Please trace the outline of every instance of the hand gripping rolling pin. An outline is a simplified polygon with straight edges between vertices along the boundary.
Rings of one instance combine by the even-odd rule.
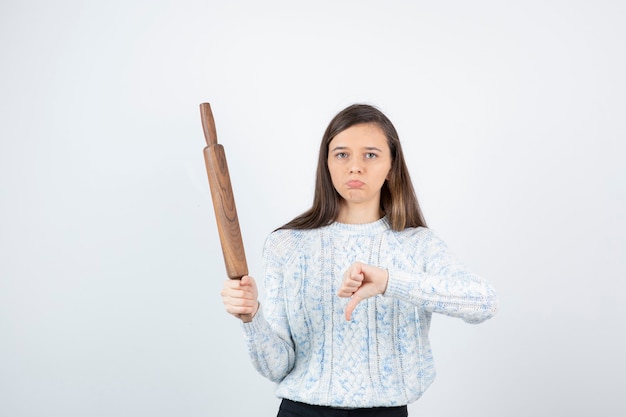
[[[204,157],[212,198],[217,226],[225,264],[227,276],[231,279],[239,279],[248,274],[247,264],[230,178],[223,146],[217,143],[217,136],[215,124],[209,102],[200,104],[201,119],[205,138],[207,145],[204,149]],[[249,315],[242,315],[241,319],[248,322],[253,318]]]

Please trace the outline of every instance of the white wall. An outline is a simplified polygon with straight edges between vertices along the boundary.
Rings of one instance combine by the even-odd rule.
[[[492,282],[501,293],[501,313],[480,327],[438,316],[433,322],[432,339],[440,376],[410,411],[415,416],[623,415],[625,287],[626,209],[625,143],[626,85],[626,5],[618,1],[347,1],[228,1],[171,0],[77,1],[4,0],[0,11],[0,416],[274,416],[278,406],[271,383],[258,376],[248,361],[238,321],[224,313],[218,293],[225,277],[202,156],[203,140],[198,105],[205,100],[212,103],[220,140],[226,149],[251,271],[259,276],[261,247],[266,234],[310,205],[318,142],[335,112],[356,101],[380,106],[398,127],[428,223],[464,261]]]

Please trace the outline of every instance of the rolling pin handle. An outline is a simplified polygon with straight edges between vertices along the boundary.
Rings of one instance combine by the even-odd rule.
[[[210,104],[205,102],[200,104],[201,120],[206,143],[209,147],[217,144],[217,136],[215,123]]]

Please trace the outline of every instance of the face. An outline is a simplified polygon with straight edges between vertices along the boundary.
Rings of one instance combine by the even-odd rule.
[[[328,168],[334,187],[343,199],[342,203],[350,207],[357,205],[379,212],[381,189],[390,171],[392,162],[391,154],[386,137],[381,129],[375,124],[368,123],[355,125],[341,132],[334,137],[329,144]]]

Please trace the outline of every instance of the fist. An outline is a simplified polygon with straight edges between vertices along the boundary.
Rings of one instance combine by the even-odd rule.
[[[258,290],[255,280],[250,276],[246,275],[239,280],[226,280],[221,293],[222,298],[226,311],[245,322],[250,322],[258,310],[259,306],[258,297]]]
[[[352,313],[358,304],[363,300],[377,295],[382,294],[386,291],[388,279],[388,272],[387,270],[359,262],[356,262],[350,266],[343,276],[342,284],[338,292],[338,296],[345,298],[351,297],[351,299],[346,307],[345,314],[346,320],[350,321]]]

